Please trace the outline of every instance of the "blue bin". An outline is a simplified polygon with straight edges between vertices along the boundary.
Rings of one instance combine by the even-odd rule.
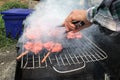
[[[20,37],[23,31],[23,20],[27,18],[26,17],[34,10],[30,9],[26,9],[18,8],[13,8],[15,9],[10,9],[6,11],[1,12],[2,16],[3,15],[2,19],[3,18],[5,23],[6,37],[10,37],[14,39],[16,39]]]

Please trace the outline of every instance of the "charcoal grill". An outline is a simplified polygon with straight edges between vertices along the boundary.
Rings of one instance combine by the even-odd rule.
[[[82,69],[86,66],[86,63],[94,62],[96,61],[103,60],[107,58],[107,54],[100,48],[91,40],[83,34],[83,37],[80,39],[75,39],[71,40],[65,39],[60,42],[62,43],[64,47],[62,51],[59,53],[51,54],[44,63],[41,63],[42,60],[45,55],[46,55],[47,51],[48,50],[43,49],[39,54],[35,55],[31,52],[30,52],[25,56],[21,58],[21,68],[26,69],[44,68],[45,68],[49,66],[51,66],[56,72],[61,73],[67,73],[75,71]]]

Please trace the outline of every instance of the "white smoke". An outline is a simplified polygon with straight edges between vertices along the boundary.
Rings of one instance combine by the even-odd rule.
[[[23,35],[20,40],[21,42],[21,40],[25,42],[26,40],[26,34],[31,35],[37,36],[36,40],[40,40],[41,34],[41,33],[44,34],[44,37],[47,37],[46,34],[49,34],[50,31],[55,29],[57,26],[61,25],[64,21],[64,20],[72,10],[77,9],[81,9],[79,8],[83,9],[84,8],[84,4],[81,4],[80,6],[80,0],[41,0],[35,7],[34,11],[30,14],[24,22],[24,25],[25,27]]]

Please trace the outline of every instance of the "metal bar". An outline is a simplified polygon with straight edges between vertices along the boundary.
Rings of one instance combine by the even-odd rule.
[[[93,56],[96,60],[99,60],[90,52],[90,48],[89,47],[91,47],[91,46],[88,46],[88,48],[86,49],[86,54],[88,54],[90,58],[92,58],[92,61],[95,61],[95,60],[93,60],[93,58],[92,57],[90,57],[90,55]],[[82,42],[82,40],[81,41],[82,43],[83,43],[84,46],[84,42]],[[89,54],[90,54],[90,55]]]
[[[45,67],[47,67],[47,61],[45,59]],[[45,54],[44,55],[45,57]]]
[[[80,63],[77,57],[76,56],[73,51],[71,51],[73,55],[77,61],[77,63]]]
[[[34,56],[34,53],[32,58],[33,62],[33,68],[35,68]]]
[[[58,64],[59,67],[60,65],[59,61],[56,55],[55,56],[56,60]]]
[[[50,56],[48,58],[51,64],[52,64],[52,62]]]
[[[103,54],[102,57],[100,55],[102,54],[98,48],[96,48],[96,46],[91,45],[92,50],[91,48],[91,50],[95,53],[95,55],[100,58],[96,60],[99,60],[105,57]],[[90,49],[89,46],[88,49]],[[98,53],[99,53],[99,54],[98,55]]]
[[[73,59],[69,53],[68,56],[69,54],[71,61],[72,59],[73,64],[76,64],[74,60]]]
[[[39,64],[39,67],[41,67],[41,65],[40,54],[38,54],[38,58],[39,62],[38,60]]]
[[[63,65],[65,66],[65,64],[63,59],[60,54],[60,58],[61,60]]]
[[[46,59],[45,63],[41,64],[41,56],[43,55],[38,54],[37,56],[36,54],[37,58],[36,59],[34,54],[33,56],[32,54],[32,57],[28,56],[30,54],[27,54],[27,58],[25,63],[24,61],[24,57],[22,57],[21,62],[21,68],[31,69],[32,67],[32,69],[37,68],[44,68],[48,66],[49,66],[48,63],[49,62],[54,65],[54,62],[51,61],[55,61],[58,63],[55,65],[62,66],[66,66],[70,65],[69,66],[73,64],[79,64],[87,62],[92,62],[102,60],[106,58],[107,58],[107,54],[101,49],[93,42],[84,35],[83,34],[83,38],[78,40],[77,39],[73,41],[72,39],[71,42],[69,42],[66,40],[62,41],[62,44],[66,44],[64,45],[69,47],[67,49],[66,47],[63,51],[63,53],[59,53],[61,54],[59,56],[55,55],[52,56],[54,57],[50,57],[50,55],[47,60]],[[32,60],[31,63],[32,61],[32,66],[28,67],[27,65],[29,65],[29,61]],[[36,66],[36,64],[37,62],[39,66]],[[70,45],[73,44],[75,45]],[[44,55],[45,57],[45,52]],[[36,61],[37,60],[39,61]],[[50,61],[47,61],[48,60]]]
[[[88,38],[84,35],[85,38],[90,42],[103,53],[104,53],[104,55],[102,54],[100,55],[104,56],[105,54],[106,58],[108,57],[106,53],[93,42]]]
[[[23,68],[23,56],[21,59],[21,68]]]
[[[68,59],[66,55],[65,56],[65,57],[69,65],[71,65],[71,64]]]
[[[83,55],[88,62],[90,62],[90,61],[87,57],[87,56],[83,54],[86,54],[86,52],[81,48],[80,47],[80,52],[77,51],[79,56],[82,56],[78,53],[83,52],[81,54]],[[80,42],[82,46],[83,46],[83,43]],[[73,43],[76,44],[78,43]],[[85,61],[84,58],[83,60]]]
[[[28,63],[28,53],[27,55],[27,59],[25,64],[23,68],[27,68],[26,67]]]

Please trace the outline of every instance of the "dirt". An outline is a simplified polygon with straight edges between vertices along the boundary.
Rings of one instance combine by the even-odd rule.
[[[16,59],[15,61],[16,56],[16,52],[15,48],[11,47],[10,51],[9,48],[7,51],[7,49],[3,51],[0,50],[0,80],[14,80],[14,79],[15,75],[14,77],[15,73],[16,65]]]

